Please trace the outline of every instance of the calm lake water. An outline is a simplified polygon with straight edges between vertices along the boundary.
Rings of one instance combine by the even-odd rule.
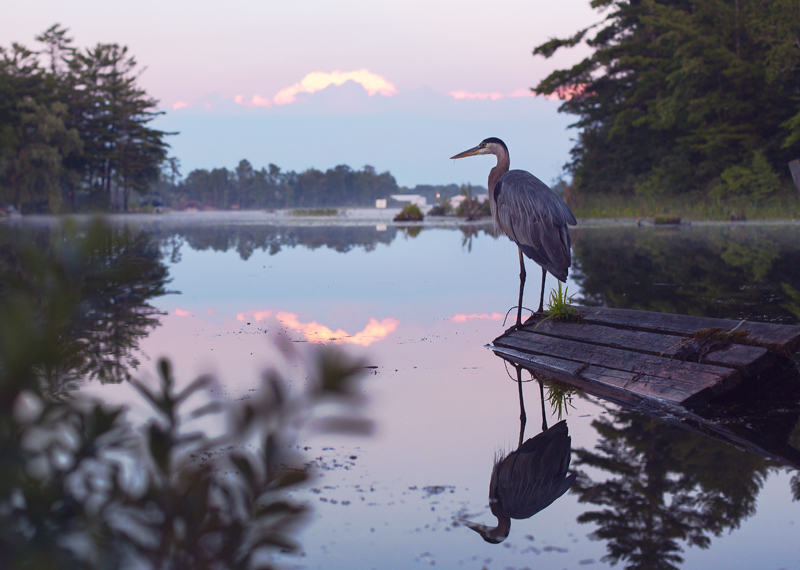
[[[509,537],[500,544],[488,544],[459,520],[495,525],[487,501],[494,458],[517,448],[520,428],[518,391],[513,372],[485,346],[504,331],[503,316],[517,302],[518,274],[517,248],[506,238],[493,238],[487,226],[400,228],[387,224],[260,223],[254,216],[208,218],[170,215],[130,222],[128,232],[143,235],[152,259],[140,268],[142,304],[151,307],[123,327],[129,335],[104,372],[106,380],[132,376],[154,385],[157,358],[169,357],[181,386],[208,372],[216,377],[210,396],[224,402],[246,399],[260,384],[264,369],[294,367],[287,353],[308,351],[321,344],[334,345],[370,365],[362,386],[365,402],[356,413],[374,422],[368,435],[334,435],[309,428],[298,431],[295,444],[313,470],[311,482],[291,496],[312,506],[312,514],[296,534],[301,555],[276,555],[276,561],[289,568],[371,569],[430,567],[457,568],[648,568],[800,568],[800,477],[792,467],[588,395],[574,393],[564,415],[572,440],[572,469],[579,479],[569,492],[530,519],[512,521]],[[575,261],[566,286],[584,304],[800,325],[800,224],[691,225],[679,228],[580,226],[572,231]],[[130,407],[132,416],[144,422],[146,408],[128,382],[104,384],[98,378],[80,383],[80,391]],[[780,411],[764,410],[762,419],[779,418],[766,436],[782,437],[800,451],[800,406],[788,400]],[[4,243],[13,249],[23,234],[47,244],[52,223],[41,220],[21,225],[0,225]],[[528,418],[526,439],[540,432],[541,416],[538,384],[523,384]],[[538,268],[530,261],[525,306],[538,304]],[[558,422],[558,410],[546,404],[548,425]],[[100,294],[110,283],[95,283]]]

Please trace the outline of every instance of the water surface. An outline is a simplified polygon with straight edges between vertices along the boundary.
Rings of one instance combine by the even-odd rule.
[[[286,351],[304,351],[321,344],[336,345],[371,366],[362,388],[368,400],[362,412],[374,421],[374,432],[360,437],[301,431],[296,443],[315,477],[295,498],[312,504],[314,513],[297,535],[303,555],[278,555],[280,563],[296,568],[405,568],[434,565],[447,568],[621,567],[648,568],[800,568],[800,550],[794,521],[800,522],[800,484],[795,471],[781,463],[634,411],[578,393],[572,395],[565,416],[572,439],[572,469],[579,477],[571,490],[533,518],[512,521],[509,537],[501,544],[489,544],[459,522],[465,519],[494,525],[488,502],[489,479],[496,456],[516,449],[520,436],[518,388],[512,371],[485,346],[504,331],[504,314],[515,304],[518,287],[517,251],[510,240],[493,238],[487,226],[405,228],[365,225],[277,225],[231,219],[212,225],[156,218],[126,226],[142,259],[137,274],[98,281],[97,306],[119,306],[119,296],[102,284],[124,282],[128,300],[136,292],[135,310],[98,315],[94,306],[81,332],[89,339],[102,336],[97,323],[123,323],[124,338],[102,339],[114,349],[103,374],[83,383],[81,389],[144,414],[126,380],[128,375],[155,383],[155,359],[169,356],[181,384],[209,371],[215,375],[214,398],[227,402],[246,398],[260,383],[265,368],[287,365]],[[800,323],[800,226],[737,224],[662,229],[650,227],[579,227],[573,231],[574,263],[567,286],[583,304],[794,324]],[[541,423],[538,385],[524,383],[528,420],[525,438],[535,436]],[[797,402],[788,402],[780,423],[790,444],[800,450]],[[13,242],[27,231],[45,248],[49,232],[40,226],[15,229],[3,239]],[[538,305],[538,279],[530,278],[524,303],[530,308]],[[558,410],[547,403],[548,424],[558,421]],[[528,275],[539,275],[531,263]]]

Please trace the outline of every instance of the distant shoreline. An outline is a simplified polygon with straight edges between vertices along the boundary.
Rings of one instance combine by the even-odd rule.
[[[419,222],[394,222],[393,218],[400,212],[400,208],[377,209],[373,208],[337,208],[338,215],[295,215],[296,209],[268,211],[261,210],[227,211],[169,211],[162,213],[114,213],[51,215],[32,215],[8,217],[0,217],[0,224],[52,225],[68,219],[84,223],[100,218],[115,224],[125,223],[156,225],[264,225],[303,226],[379,226],[449,228],[468,226],[492,228],[492,219],[487,217],[471,221],[462,218],[447,216],[430,216]],[[683,220],[678,224],[656,224],[653,218],[578,218],[578,228],[622,226],[658,227],[667,229],[693,226],[800,225],[800,219],[753,220],[741,221],[713,221]]]

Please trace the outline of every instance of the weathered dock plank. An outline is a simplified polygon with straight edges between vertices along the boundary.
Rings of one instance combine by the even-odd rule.
[[[540,323],[535,328],[536,333],[549,336],[659,356],[674,357],[682,350],[690,347],[693,340],[684,336],[614,328],[596,324],[565,322],[549,320]],[[707,351],[698,358],[698,362],[735,368],[746,376],[754,376],[764,370],[774,361],[774,357],[767,349],[762,347],[728,343],[727,346],[719,346]]]
[[[584,367],[581,375],[588,380],[593,372],[605,378],[604,382],[646,396],[659,398],[678,403],[707,399],[739,384],[741,377],[736,369],[676,360],[669,358],[551,337],[522,330],[495,340],[495,346],[510,348],[525,352],[534,357],[557,358],[559,362],[568,361]],[[608,371],[624,372],[629,374],[609,376]],[[598,367],[593,371],[586,370],[592,365]],[[620,382],[614,382],[610,378],[618,378]]]
[[[627,404],[638,406],[647,401],[652,399],[673,404],[704,401],[706,394],[702,391],[698,392],[695,385],[678,382],[669,385],[657,378],[643,374],[623,371],[596,365],[587,365],[572,361],[546,356],[538,356],[532,360],[530,353],[507,347],[494,346],[492,348],[497,355],[511,362],[522,366],[547,378],[563,381],[593,394]]]
[[[699,330],[719,328],[726,332],[739,327],[735,330],[748,332],[747,340],[749,344],[757,344],[775,352],[791,353],[797,351],[800,346],[800,327],[747,321],[742,322],[734,320],[640,311],[624,309],[613,309],[598,307],[576,307],[586,323],[597,324],[619,328],[676,335],[689,336]]]
[[[638,311],[587,307],[577,307],[580,317],[577,321],[558,322],[540,319],[496,338],[490,348],[504,358],[545,376],[577,385],[590,385],[594,391],[607,391],[617,400],[655,400],[678,405],[701,402],[729,391],[743,382],[752,382],[800,347],[800,327]],[[712,329],[722,333],[702,338],[695,338],[698,332]]]

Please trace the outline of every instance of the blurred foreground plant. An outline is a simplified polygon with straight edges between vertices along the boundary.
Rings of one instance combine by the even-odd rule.
[[[247,569],[272,567],[270,552],[298,550],[293,534],[308,508],[286,496],[310,476],[291,442],[291,435],[311,420],[322,430],[367,433],[371,424],[352,412],[361,400],[356,379],[364,367],[339,351],[323,350],[306,356],[290,351],[288,370],[297,370],[298,378],[287,379],[274,370],[266,373],[260,389],[249,399],[227,404],[213,401],[207,388],[212,378],[201,377],[179,391],[168,360],[158,362],[159,382],[154,388],[135,380],[132,384],[153,411],[145,425],[135,425],[122,408],[114,408],[80,396],[77,392],[55,391],[45,376],[49,366],[61,365],[53,348],[71,330],[81,289],[63,270],[62,261],[42,255],[34,260],[50,273],[63,274],[63,286],[48,288],[46,298],[15,294],[13,283],[0,293],[0,316],[27,316],[28,320],[0,318],[0,566],[1,570],[36,569]],[[194,421],[225,423],[221,436],[191,429]],[[307,385],[301,394],[289,394],[289,380]],[[318,419],[312,412],[322,402],[332,414]]]

